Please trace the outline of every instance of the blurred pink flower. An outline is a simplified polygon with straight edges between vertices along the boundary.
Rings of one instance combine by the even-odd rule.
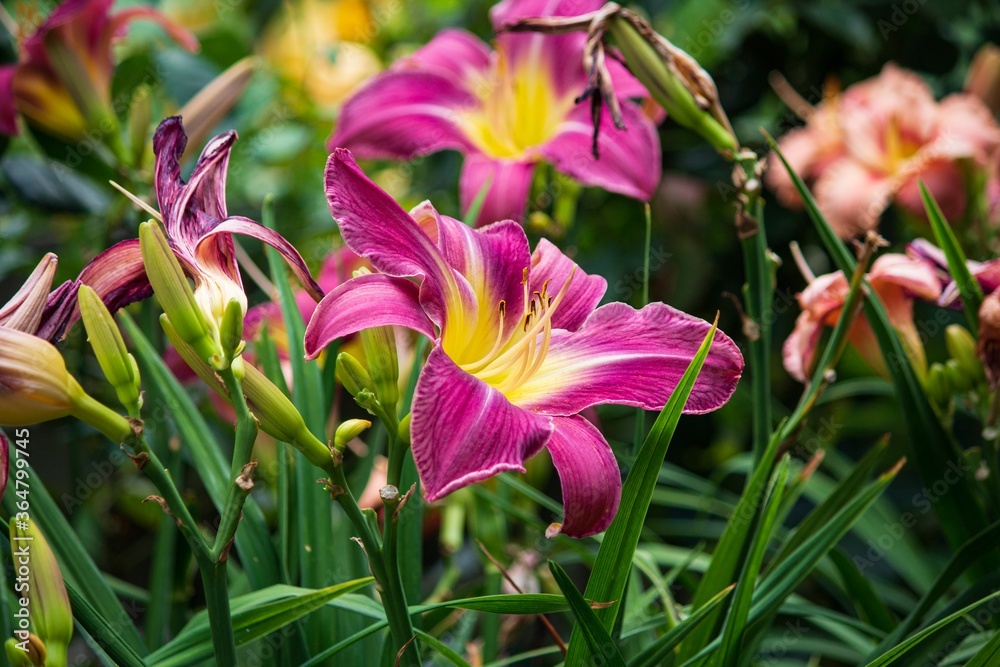
[[[921,372],[926,366],[922,342],[913,320],[913,302],[915,297],[934,302],[941,295],[941,283],[932,265],[920,259],[900,254],[885,254],[875,260],[867,277],[868,282],[886,307],[891,322],[899,334],[914,366]],[[837,322],[849,290],[849,284],[843,273],[839,271],[811,278],[808,286],[797,296],[802,312],[798,317],[793,331],[785,342],[783,348],[784,366],[790,375],[801,382],[807,382],[814,365],[818,346],[825,327],[833,327]],[[848,339],[875,371],[884,374],[887,369],[874,334],[864,316],[859,314],[848,334]]]
[[[627,130],[617,130],[607,112],[602,117],[598,146],[600,159],[592,155],[593,126],[589,105],[577,105],[574,98],[585,89],[587,74],[583,66],[584,34],[550,35],[504,32],[497,37],[495,52],[468,31],[454,29],[441,32],[428,44],[372,80],[345,103],[330,148],[345,147],[363,158],[409,159],[447,149],[457,150],[466,155],[460,183],[461,207],[466,211],[486,183],[490,183],[477,224],[507,219],[522,221],[533,179],[534,165],[543,160],[582,183],[644,200],[651,197],[661,174],[659,140],[653,121],[629,98],[646,96],[645,91],[618,62],[609,59]],[[603,0],[504,0],[491,9],[491,19],[495,28],[524,17],[575,16],[600,8]]]
[[[990,162],[1000,145],[1000,128],[984,104],[972,94],[954,94],[936,103],[928,86],[919,76],[889,63],[878,76],[850,87],[842,94],[827,98],[808,116],[806,125],[789,133],[778,143],[791,165],[814,190],[819,207],[837,233],[846,239],[876,227],[883,211],[894,200],[910,214],[925,217],[918,184],[922,180],[936,198],[946,217],[953,220],[963,215],[967,206],[960,161],[968,159],[981,169]],[[767,180],[785,204],[800,204],[792,183],[776,156],[772,156]]]
[[[138,6],[111,13],[113,0],[68,0],[59,5],[34,33],[24,41],[18,63],[0,67],[0,134],[17,134],[16,116],[19,112],[30,123],[49,133],[71,140],[79,138],[101,118],[113,118],[114,111],[111,98],[111,82],[114,71],[112,48],[115,41],[122,37],[129,23],[137,19],[151,20],[159,24],[178,44],[191,51],[198,50],[198,43],[193,35],[150,7]]]

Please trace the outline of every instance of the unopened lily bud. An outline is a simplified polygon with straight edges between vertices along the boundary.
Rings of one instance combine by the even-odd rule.
[[[360,335],[370,376],[375,386],[375,394],[379,402],[386,410],[394,418],[399,397],[399,366],[394,329],[389,326],[381,326],[363,330]]]
[[[106,435],[115,442],[122,442],[131,435],[132,429],[127,420],[87,395],[66,368],[64,360],[58,350],[45,340],[17,330],[0,327],[0,424],[10,426],[24,426],[68,416],[73,416],[89,424]]]
[[[137,365],[132,355],[128,353],[118,327],[112,316],[103,302],[93,289],[83,284],[78,290],[78,301],[84,326],[98,362],[106,378],[114,388],[121,404],[134,416],[141,406],[140,381]]]
[[[949,359],[944,365],[944,369],[951,387],[953,391],[960,392],[968,391],[973,386],[973,378],[966,374],[955,359]]]
[[[343,451],[348,443],[359,436],[365,431],[371,427],[371,421],[359,419],[351,419],[345,421],[338,426],[335,432],[334,445],[339,451]]]
[[[375,385],[367,370],[362,366],[358,360],[348,353],[340,352],[336,360],[336,375],[348,393],[357,398],[360,392],[366,391],[375,397]]]
[[[739,144],[726,120],[724,125],[712,112],[722,115],[714,85],[710,78],[691,56],[659,36],[659,47],[669,50],[669,58],[665,58],[630,21],[620,16],[611,17],[608,27],[629,70],[644,85],[651,96],[678,123],[698,133],[720,152],[735,152]]]
[[[254,73],[257,62],[255,56],[249,56],[236,62],[209,83],[187,102],[177,115],[182,117],[188,137],[188,147],[184,157],[188,156],[193,147],[202,146],[209,134],[231,110],[241,97]]]
[[[66,665],[66,654],[73,634],[73,619],[72,610],[57,560],[38,526],[29,519],[15,517],[10,520],[10,537],[13,560],[18,577],[26,576],[27,589],[24,593],[28,600],[28,609],[32,633],[40,642],[45,665]]]
[[[945,331],[946,346],[950,357],[956,361],[963,374],[967,375],[974,383],[985,378],[983,366],[976,353],[976,341],[968,330],[960,325],[952,324],[947,327]]]
[[[25,638],[20,640],[13,638],[8,639],[4,644],[5,651],[10,667],[44,667],[47,656],[44,645],[36,635],[30,634]]]
[[[22,286],[8,302],[0,307],[0,326],[35,334],[39,327],[58,263],[58,257],[53,253],[47,253],[42,259]]]
[[[141,254],[148,279],[163,310],[168,316],[179,337],[197,351],[200,357],[214,366],[221,363],[223,354],[211,324],[207,322],[181,266],[158,224],[153,220],[140,225],[139,234]]]
[[[406,443],[410,443],[410,425],[412,413],[406,415],[400,422],[397,431],[397,437],[400,442]]]
[[[243,329],[244,309],[242,304],[235,300],[230,300],[224,313],[220,328],[220,340],[224,355],[231,361],[240,355],[246,345],[243,339]]]
[[[329,463],[331,456],[329,448],[315,437],[307,427],[300,413],[285,394],[257,369],[240,358],[234,361],[232,369],[237,376],[241,377],[242,387],[249,408],[260,424],[260,429],[276,439],[288,443],[300,451],[312,464],[322,467]],[[228,400],[232,401],[222,380],[206,362],[202,360],[194,349],[180,338],[169,317],[164,314],[159,321],[168,339],[187,364],[209,387]]]
[[[929,369],[927,377],[927,392],[930,399],[938,406],[943,407],[949,403],[953,392],[947,371],[943,365],[939,363],[932,363]]]
[[[976,53],[969,68],[965,83],[965,91],[978,97],[982,100],[994,115],[1000,113],[1000,47],[988,43],[981,47]]]
[[[991,390],[996,390],[1000,384],[1000,289],[985,297],[979,309],[979,330],[977,348],[977,354],[983,365]]]

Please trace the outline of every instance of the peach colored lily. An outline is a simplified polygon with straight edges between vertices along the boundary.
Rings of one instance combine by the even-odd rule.
[[[950,220],[963,216],[967,205],[960,161],[969,160],[978,168],[985,168],[1000,147],[1000,128],[981,100],[970,94],[954,94],[936,103],[928,86],[919,76],[889,63],[878,76],[854,85],[841,95],[825,100],[808,118],[806,127],[788,133],[779,144],[794,169],[813,187],[820,208],[840,237],[851,238],[877,226],[881,213],[894,201],[910,214],[924,217],[918,182],[924,181]],[[782,165],[772,156],[768,180],[783,201],[794,204],[799,200]]]
[[[875,260],[867,277],[868,282],[886,307],[891,322],[899,334],[913,365],[921,372],[927,367],[921,338],[913,319],[913,298],[936,301],[941,293],[941,283],[933,267],[923,260],[900,254],[885,254]],[[783,345],[783,359],[785,367],[790,375],[801,382],[806,382],[814,366],[818,346],[825,327],[833,327],[837,322],[849,290],[849,282],[840,271],[811,278],[809,285],[797,296],[802,312],[798,317],[793,331]],[[863,315],[858,315],[848,334],[848,339],[876,372],[885,375],[887,368],[872,330]]]

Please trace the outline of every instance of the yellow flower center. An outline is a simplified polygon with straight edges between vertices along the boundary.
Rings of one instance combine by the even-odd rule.
[[[529,294],[527,268],[522,277],[524,309],[520,316],[519,324],[505,341],[504,326],[507,315],[505,301],[501,300],[497,306],[498,322],[496,339],[491,349],[477,360],[459,365],[462,369],[484,381],[505,394],[515,391],[537,372],[543,363],[548,352],[552,333],[552,317],[564,299],[573,276],[572,271],[554,298],[547,293],[548,280],[543,285],[541,290]]]
[[[573,95],[558,97],[545,68],[529,61],[522,62],[516,69],[510,67],[502,51],[498,51],[496,59],[489,73],[472,86],[480,105],[461,114],[459,125],[476,147],[488,156],[501,159],[525,159],[529,150],[546,142],[554,136],[558,128],[573,107]]]
[[[891,174],[897,173],[906,161],[913,157],[920,150],[920,145],[904,137],[900,129],[898,119],[893,114],[887,125],[885,139],[885,157],[886,171]]]

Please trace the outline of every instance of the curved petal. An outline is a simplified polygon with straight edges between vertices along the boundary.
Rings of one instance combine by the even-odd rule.
[[[462,211],[468,211],[484,186],[489,187],[476,220],[476,225],[479,226],[503,220],[523,221],[533,176],[534,165],[530,162],[494,159],[478,153],[467,155],[463,166],[459,186]]]
[[[127,305],[147,298],[154,293],[144,270],[138,239],[130,239],[118,243],[99,254],[83,269],[78,278],[81,283],[91,286],[112,313]],[[79,311],[77,307],[67,328],[71,327],[79,317]]]
[[[462,110],[474,107],[478,102],[473,94],[445,76],[433,72],[390,70],[375,77],[351,97],[342,108],[335,133],[328,142],[328,148],[346,147],[364,158],[408,159],[446,149],[469,150],[472,146],[459,126]]]
[[[35,332],[36,336],[50,342],[64,338],[68,327],[75,322],[75,317],[78,317],[79,311],[77,301],[77,294],[82,281],[78,280],[66,280],[48,296],[38,328]]]
[[[105,31],[108,45],[110,48],[111,40],[122,35],[130,22],[141,19],[149,20],[159,25],[172,40],[189,52],[197,52],[200,46],[198,40],[193,33],[172,20],[162,13],[150,7],[139,7],[125,8],[111,16]]]
[[[560,171],[569,175],[584,185],[594,186],[645,201],[650,199],[661,177],[661,165],[659,137],[653,122],[632,102],[622,102],[622,111],[626,129],[620,130],[616,128],[607,109],[602,115],[598,140],[599,158],[595,159],[592,152],[593,125],[587,104],[575,106],[554,137],[540,149],[543,157]]]
[[[550,437],[552,426],[549,418],[512,405],[500,392],[458,368],[440,347],[434,347],[418,380],[414,396],[410,428],[413,456],[425,490],[426,499],[432,502],[464,486],[481,481],[504,471],[524,471],[523,461],[538,452]]]
[[[181,177],[180,160],[188,143],[181,117],[175,116],[166,119],[158,126],[153,141],[156,158],[154,182],[157,198],[166,228],[168,238],[184,252],[192,253],[199,239],[220,221],[228,217],[225,198],[226,178],[231,148],[237,137],[235,130],[220,134],[207,143],[198,159],[190,178],[186,184]]]
[[[596,310],[576,332],[554,331],[549,351],[537,373],[515,390],[507,393],[511,402],[526,409],[552,415],[573,415],[590,406],[611,403],[661,410],[710,329],[709,323],[660,303],[653,303],[638,311],[624,304],[611,303]],[[714,410],[726,403],[736,387],[744,366],[742,355],[734,342],[718,330],[712,348],[684,409],[685,414],[699,414]]]
[[[0,66],[0,134],[11,136],[18,134],[17,120],[17,110],[14,95],[13,81],[16,65]]]
[[[606,292],[607,281],[601,276],[587,274],[555,245],[543,237],[538,243],[532,256],[532,264],[529,273],[529,291],[540,291],[545,283],[549,282],[549,292],[554,293],[572,276],[567,292],[561,305],[552,316],[552,328],[575,331],[582,325],[598,305]]]
[[[799,382],[806,383],[814,361],[816,350],[824,328],[824,322],[809,312],[801,312],[797,318],[793,330],[784,343],[782,349],[783,365],[790,376]]]
[[[489,69],[491,54],[489,47],[480,39],[466,30],[453,28],[441,31],[425,45],[409,56],[401,58],[391,67],[395,71],[410,70],[432,72],[448,77],[456,84],[467,89],[471,89],[470,82],[483,75]]]
[[[10,328],[29,333],[35,333],[41,321],[44,308],[51,288],[58,262],[57,256],[50,252],[43,257],[21,287],[6,304],[0,307],[0,326]]]
[[[305,350],[308,358],[315,358],[332,341],[371,327],[389,325],[402,326],[418,332],[433,340],[436,336],[433,325],[421,308],[419,302],[419,286],[410,280],[378,274],[369,274],[354,278],[339,286],[322,299],[316,307],[305,331]]]
[[[936,301],[941,293],[941,285],[933,266],[922,260],[913,258],[902,254],[891,253],[882,255],[875,260],[868,275],[869,280],[877,292],[884,285],[892,285],[902,287],[911,295],[930,301]]]
[[[422,301],[433,321],[443,330],[446,312],[466,309],[474,300],[467,288],[462,290],[433,240],[389,195],[366,176],[347,149],[335,149],[328,160],[325,175],[326,194],[331,213],[337,221],[344,241],[353,251],[369,260],[377,270],[392,276],[419,276],[425,278],[422,284]]]
[[[579,415],[552,418],[554,430],[546,446],[550,453],[560,479],[564,509],[564,519],[561,525],[554,524],[558,531],[571,537],[582,538],[602,532],[610,525],[618,510],[622,490],[621,474],[612,450],[603,436],[595,426]],[[554,537],[551,526],[546,535]]]
[[[536,71],[548,72],[556,92],[560,97],[567,94],[578,95],[583,91],[586,81],[586,74],[583,64],[583,53],[586,37],[582,32],[559,35],[546,35],[539,33],[519,33],[503,32],[497,37],[498,49],[510,60],[513,67],[528,67]],[[490,16],[495,32],[505,25],[522,18],[554,16],[575,17],[598,10],[605,4],[600,0],[504,0],[491,9]]]
[[[880,216],[892,199],[894,186],[892,180],[869,170],[860,163],[849,159],[841,159],[829,166],[817,180],[815,187],[815,193],[818,206],[840,238],[851,238],[877,226]]]
[[[219,234],[238,234],[254,238],[270,246],[279,252],[291,268],[306,291],[317,301],[323,298],[324,291],[313,278],[305,262],[298,251],[283,237],[275,231],[247,218],[239,216],[235,216],[225,220],[201,237],[197,242],[198,246],[207,239]]]
[[[950,159],[926,159],[921,152],[912,159],[899,178],[900,185],[896,197],[896,202],[908,212],[920,219],[926,220],[926,210],[924,206],[919,184],[923,182],[938,204],[946,220],[958,221],[964,214],[967,207],[967,201],[960,164]]]

